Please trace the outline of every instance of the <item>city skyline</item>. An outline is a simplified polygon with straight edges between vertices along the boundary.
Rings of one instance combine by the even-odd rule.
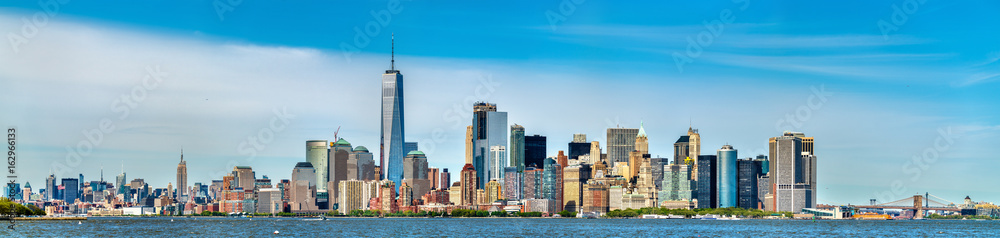
[[[176,166],[177,147],[187,147],[189,181],[206,183],[236,165],[253,167],[260,174],[276,179],[287,178],[295,163],[306,159],[301,143],[307,140],[334,140],[334,132],[360,146],[378,147],[377,74],[388,67],[390,31],[400,35],[399,69],[407,72],[407,132],[427,155],[429,166],[460,171],[464,163],[464,127],[471,119],[471,105],[466,98],[495,103],[509,115],[508,123],[525,126],[525,134],[548,137],[546,156],[555,156],[579,132],[607,147],[604,130],[615,127],[634,128],[643,120],[652,157],[671,157],[674,137],[685,135],[688,125],[700,130],[705,155],[728,143],[740,151],[740,159],[768,153],[766,138],[779,136],[783,130],[802,131],[821,140],[817,149],[821,200],[843,203],[861,203],[889,190],[896,180],[907,188],[897,198],[927,191],[956,199],[965,196],[995,201],[1000,192],[968,184],[977,179],[997,181],[987,170],[999,162],[988,160],[988,146],[996,143],[998,126],[996,98],[989,95],[996,78],[963,78],[941,72],[969,67],[951,65],[928,67],[934,77],[953,79],[942,82],[927,80],[902,81],[870,70],[913,75],[928,71],[906,72],[926,65],[880,65],[881,69],[828,64],[822,69],[787,64],[790,57],[729,55],[739,51],[732,41],[754,39],[753,46],[785,44],[794,37],[748,34],[744,32],[790,22],[749,21],[727,26],[727,31],[681,74],[670,59],[671,50],[683,52],[685,44],[663,43],[672,48],[658,60],[635,52],[618,54],[586,42],[541,41],[562,46],[540,56],[573,50],[612,56],[608,69],[591,69],[593,62],[556,57],[524,58],[494,50],[484,50],[475,56],[437,45],[444,53],[428,53],[427,37],[412,32],[409,11],[432,11],[425,6],[407,2],[403,11],[348,62],[336,44],[352,41],[353,35],[334,35],[332,44],[304,43],[281,37],[262,39],[260,35],[218,32],[175,25],[160,25],[168,30],[148,30],[153,22],[125,22],[116,17],[96,17],[98,10],[66,8],[15,54],[10,46],[0,47],[0,79],[16,92],[4,93],[3,102],[3,122],[18,127],[23,158],[21,180],[42,185],[52,163],[67,157],[65,147],[87,139],[85,132],[97,128],[101,118],[112,118],[116,126],[83,162],[56,179],[73,178],[80,173],[94,178],[101,163],[123,160],[126,172],[162,188],[176,175],[159,168]],[[871,30],[808,35],[795,47],[849,50],[829,61],[850,59],[878,63],[910,57],[927,64],[946,62],[977,68],[997,65],[996,49],[963,52],[958,49],[936,51],[931,48],[957,44],[949,40],[929,41],[941,35],[900,30],[883,40],[874,20],[891,15],[890,4],[872,13]],[[587,25],[588,12],[605,5],[579,5],[580,11],[551,31],[543,13],[558,6],[538,6],[537,19],[518,24],[541,26],[546,34],[606,44],[607,39],[653,37],[634,33],[644,29],[672,26],[681,37],[698,36],[700,20],[735,5],[702,10],[697,23],[674,22],[616,27]],[[164,77],[159,86],[148,90],[148,97],[124,113],[113,102],[142,84],[142,77],[162,71]],[[20,18],[39,10],[35,6],[0,10],[3,29],[20,29]],[[929,170],[906,163],[935,147],[940,137],[950,141]],[[249,137],[268,129],[275,136],[256,150]],[[749,64],[770,60],[785,63],[786,70]],[[233,85],[251,95],[282,95],[273,97],[230,96]],[[915,16],[908,29],[932,29]],[[365,25],[364,21],[333,24],[346,30]],[[786,120],[804,107],[809,120]],[[232,12],[243,14],[261,10],[248,4]],[[108,64],[84,61],[93,56],[109,56]],[[219,24],[243,24],[235,14]],[[258,65],[270,65],[272,70],[253,76]],[[968,77],[993,75],[988,72],[970,72]],[[947,12],[950,6],[922,6]],[[81,39],[81,46],[75,46],[64,38]],[[63,85],[49,88],[27,81]],[[643,73],[640,68],[653,69],[663,75]],[[67,71],[50,72],[51,63]],[[538,102],[562,106],[559,111]],[[730,105],[729,111],[720,111],[718,105]],[[216,21],[209,12],[203,21]],[[385,6],[366,6],[378,12]],[[744,71],[752,76],[733,76]]]

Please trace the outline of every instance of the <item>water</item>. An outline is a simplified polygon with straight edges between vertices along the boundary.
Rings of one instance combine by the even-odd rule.
[[[91,218],[79,224],[75,221],[17,221],[16,230],[3,229],[0,233],[1,237],[247,237],[274,236],[275,229],[281,233],[276,236],[303,237],[321,236],[372,237],[480,236],[493,237],[680,237],[790,237],[812,236],[833,237],[914,237],[1000,237],[1000,221],[944,220],[861,221],[845,220],[818,221],[804,220],[755,220],[721,221],[644,219],[570,219],[522,218],[334,218],[324,221],[314,219],[294,218],[167,218]]]

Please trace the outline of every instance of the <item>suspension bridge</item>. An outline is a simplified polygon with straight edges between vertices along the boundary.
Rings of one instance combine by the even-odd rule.
[[[923,218],[924,214],[924,211],[932,210],[937,211],[961,211],[961,208],[957,207],[955,203],[933,195],[926,193],[923,195],[917,195],[894,201],[883,203],[876,203],[876,199],[872,199],[871,205],[848,205],[846,206],[855,209],[891,209],[908,210],[913,211],[913,218],[918,219]],[[826,208],[833,208],[827,205]],[[820,208],[824,208],[824,206],[820,206]]]

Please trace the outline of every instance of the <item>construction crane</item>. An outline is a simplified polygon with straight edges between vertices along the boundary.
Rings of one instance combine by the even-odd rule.
[[[338,127],[334,134],[335,137],[334,142],[339,141],[339,136],[338,138],[339,131],[341,126],[338,126]]]

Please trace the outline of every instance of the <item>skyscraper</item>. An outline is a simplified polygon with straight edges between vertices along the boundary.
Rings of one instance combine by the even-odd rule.
[[[442,172],[440,174],[440,183],[438,188],[443,190],[444,189],[449,189],[451,184],[450,175],[450,171],[449,173],[448,168],[442,168]]]
[[[589,155],[591,161],[590,162],[591,164],[596,165],[600,162],[602,161],[602,154],[600,146],[598,141],[592,141],[591,144]]]
[[[569,142],[567,150],[569,160],[578,160],[580,155],[585,155],[590,153],[591,143],[586,141],[586,134],[574,134],[573,141]],[[585,161],[589,163],[591,161]]]
[[[814,185],[815,157],[812,153],[803,151],[804,144],[802,140],[809,138],[808,147],[812,149],[812,138],[798,132],[784,132],[783,136],[770,138],[769,143],[770,162],[769,177],[772,184],[773,198],[773,208],[777,211],[786,211],[797,212],[804,208],[815,208],[815,189]]]
[[[758,187],[758,177],[762,175],[761,166],[762,161],[755,160],[751,158],[737,160],[738,180],[737,185],[738,187],[737,192],[738,199],[737,206],[746,209],[758,209],[759,200]]]
[[[506,148],[505,146],[496,145],[490,147],[490,158],[496,158],[492,160],[489,167],[491,171],[489,173],[489,177],[486,179],[493,180],[502,181],[504,177],[504,168],[508,167],[509,163],[507,163]]]
[[[614,164],[617,162],[629,162],[629,152],[635,151],[635,142],[639,129],[617,128],[607,128],[607,152],[608,156],[607,161],[608,164]]]
[[[502,171],[502,169],[494,169],[493,167],[506,158],[500,158],[490,153],[490,148],[494,146],[502,146],[506,148],[508,139],[507,134],[508,129],[506,112],[498,112],[495,104],[483,102],[478,102],[473,105],[473,119],[472,123],[473,129],[473,165],[477,173],[478,179],[477,184],[481,190],[485,184],[491,178],[496,178],[503,175],[494,174],[498,171]]]
[[[56,179],[53,173],[50,176],[46,178],[45,193],[45,199],[48,200],[52,200],[59,199],[56,197],[57,193],[57,186]]]
[[[79,196],[80,192],[78,185],[79,183],[78,179],[74,178],[62,178],[62,185],[64,189],[62,193],[63,197],[61,198],[68,204],[74,204],[76,200]]]
[[[310,140],[306,142],[306,161],[312,164],[312,167],[315,171],[315,177],[312,184],[316,186],[318,190],[326,190],[327,183],[329,178],[328,175],[328,144],[326,140]]]
[[[697,129],[693,129],[689,126],[688,136],[689,140],[688,147],[688,158],[691,158],[693,160],[697,160],[698,156],[700,156],[700,151],[701,147],[700,140],[700,135]],[[698,166],[697,162],[693,162],[691,167],[692,171],[691,176],[692,174],[692,180],[698,180]]]
[[[472,164],[466,164],[463,168],[461,172],[460,183],[461,181],[461,205],[471,205],[475,203],[476,199],[476,189],[480,186],[477,184],[478,180],[479,180],[474,167]]]
[[[511,130],[510,141],[510,146],[508,150],[510,161],[510,166],[516,168],[518,172],[523,172],[525,165],[525,140],[524,127],[520,125],[515,124],[509,129]]]
[[[390,70],[386,70],[382,77],[381,133],[380,148],[380,164],[382,171],[383,179],[391,180],[396,184],[401,184],[403,174],[402,167],[404,152],[405,131],[404,126],[405,122],[404,117],[404,88],[403,75],[394,66],[394,40],[393,42],[393,53]]]
[[[348,161],[353,150],[353,148],[351,144],[343,138],[339,138],[336,142],[330,144],[327,154],[327,158],[328,172],[327,170],[328,182],[326,188],[329,201],[339,201],[336,196],[339,196],[339,182],[350,179],[348,176],[348,169],[349,171]],[[353,168],[357,168],[356,164]]]
[[[525,165],[537,168],[542,169],[544,165],[544,161],[546,157],[547,144],[545,136],[537,135],[533,135],[531,136],[525,136]]]
[[[373,155],[365,146],[357,146],[351,153],[349,157],[348,168],[352,168],[351,162],[354,162],[353,166],[355,166],[355,173],[353,177],[349,169],[348,173],[348,179],[355,179],[365,181],[377,180],[378,178],[374,170],[375,164],[374,165]]]
[[[316,170],[310,162],[299,162],[293,169],[290,183],[289,196],[289,205],[292,211],[309,210],[313,210],[317,209],[316,202]]]
[[[691,164],[692,160],[696,160],[698,158],[690,158],[690,149],[689,144],[690,136],[684,135],[685,136],[680,136],[678,140],[674,144],[674,164]]]
[[[187,176],[186,163],[183,157],[183,150],[181,150],[180,162],[177,167],[176,180],[178,188],[177,191],[177,198],[182,199],[185,194],[187,186]]]
[[[241,188],[245,191],[253,191],[255,187],[255,183],[256,179],[254,172],[250,166],[235,166],[232,173],[236,182],[235,188]],[[179,190],[182,186],[179,185]]]
[[[116,194],[127,194],[129,193],[128,186],[125,186],[128,182],[126,178],[126,174],[123,169],[121,173],[122,174],[117,175],[116,178],[115,184],[116,188]]]
[[[583,200],[584,192],[583,188],[586,183],[591,177],[591,166],[585,163],[583,164],[578,164],[566,167],[564,173],[563,194],[563,209],[573,212],[579,212],[583,204]]]
[[[715,208],[718,201],[718,175],[716,170],[718,159],[718,155],[702,155],[697,158],[697,163],[701,169],[699,170],[698,179],[696,182],[696,194],[695,198],[698,199],[698,208]]]
[[[418,143],[416,142],[405,142],[404,145],[404,150],[405,154],[408,154],[410,152],[419,150]]]
[[[465,158],[466,164],[473,164],[473,150],[474,152],[473,143],[474,140],[473,135],[474,135],[473,131],[473,127],[474,126],[471,125],[467,126],[465,142]]]
[[[554,212],[558,212],[562,210],[563,198],[563,167],[556,162],[556,158],[550,157],[545,159],[542,180],[542,198],[554,200],[558,205]]]
[[[717,169],[718,181],[717,186],[719,190],[718,197],[719,204],[717,206],[720,208],[736,207],[738,200],[737,187],[738,183],[737,172],[737,151],[730,145],[725,145],[717,151],[718,155]]]
[[[522,197],[521,189],[523,188],[521,182],[523,179],[522,173],[518,169],[517,167],[505,167],[504,170],[504,182],[503,186],[504,190],[503,193],[507,200],[516,201],[521,199]]]

